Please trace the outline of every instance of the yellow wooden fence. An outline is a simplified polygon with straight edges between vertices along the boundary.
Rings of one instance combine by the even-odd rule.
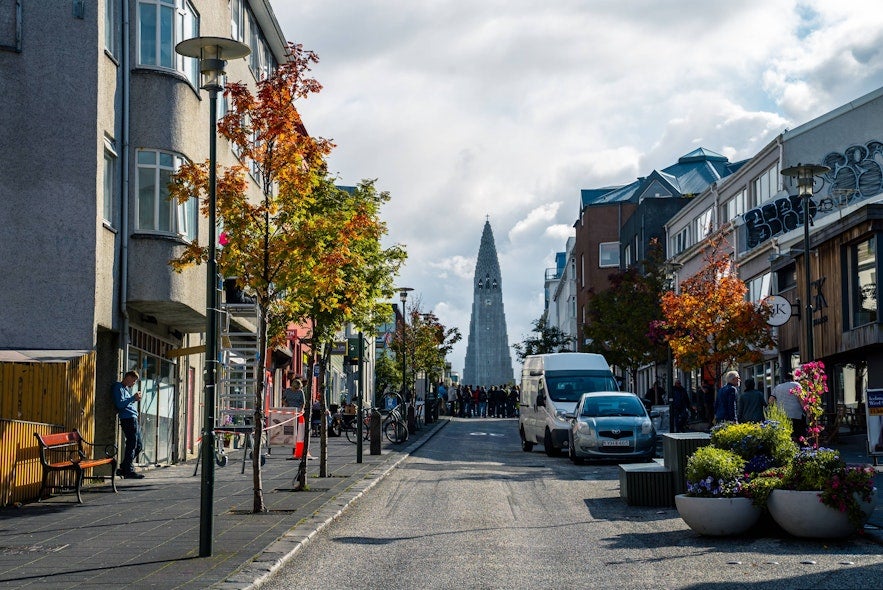
[[[40,466],[38,445],[33,433],[47,434],[77,429],[86,440],[93,442],[94,416],[95,352],[74,354],[60,352],[53,355],[42,355],[36,360],[0,361],[0,506],[37,499],[42,475]]]

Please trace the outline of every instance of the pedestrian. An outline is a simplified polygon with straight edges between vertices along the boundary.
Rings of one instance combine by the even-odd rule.
[[[458,400],[460,408],[459,414],[461,418],[464,417],[469,417],[471,408],[471,398],[472,400],[470,385],[464,385],[460,390],[460,396]]]
[[[798,440],[806,434],[806,420],[800,400],[791,390],[799,389],[799,384],[794,381],[791,371],[784,374],[785,380],[774,387],[768,401],[769,405],[775,404],[783,410],[789,419],[791,419],[793,431],[792,436],[794,440]]]
[[[657,379],[652,386],[648,390],[645,396],[646,399],[650,400],[652,405],[657,405],[661,404],[664,395],[664,391],[661,385]]]
[[[452,386],[448,391],[447,395],[448,411],[449,416],[453,417],[457,415],[457,404],[459,392],[459,386]]]
[[[764,409],[767,405],[763,393],[756,388],[754,379],[750,378],[745,381],[744,392],[739,395],[737,404],[738,408],[737,417],[739,423],[748,422],[762,422],[764,419]]]
[[[488,394],[487,390],[483,387],[480,387],[478,396],[478,416],[484,418],[488,417],[488,407],[489,403],[493,404],[494,403]],[[491,413],[493,413],[493,406],[491,406]]]
[[[690,404],[689,395],[678,378],[674,383],[672,390],[671,411],[674,418],[675,432],[686,432],[689,416],[689,410]]]
[[[737,403],[738,387],[742,379],[736,371],[728,371],[725,376],[725,385],[718,391],[715,403],[715,424],[723,422],[735,422],[737,419],[736,409]]]
[[[291,383],[289,387],[284,390],[282,396],[284,406],[295,408],[298,412],[302,412],[305,404],[305,395],[303,389],[303,382],[299,379],[294,379]]]
[[[123,459],[115,474],[126,479],[140,479],[145,478],[143,474],[135,472],[133,467],[136,456],[142,451],[143,446],[139,421],[138,404],[143,397],[140,389],[133,393],[132,388],[139,379],[138,373],[134,371],[127,371],[121,382],[116,382],[112,389],[113,401],[119,418],[120,426],[125,437],[125,443]]]

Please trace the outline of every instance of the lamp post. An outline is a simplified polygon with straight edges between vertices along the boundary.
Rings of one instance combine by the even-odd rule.
[[[815,177],[829,172],[831,168],[821,165],[799,164],[781,170],[782,175],[797,179],[798,190],[802,201],[804,233],[804,257],[805,305],[804,320],[806,335],[806,354],[803,362],[809,362],[814,360],[813,307],[811,297],[810,243],[809,228],[811,218],[809,211],[812,202],[814,182]]]
[[[213,502],[215,441],[214,433],[217,368],[219,353],[219,279],[217,269],[217,224],[216,220],[217,188],[216,168],[217,154],[217,92],[223,89],[222,79],[225,73],[226,60],[242,58],[251,53],[248,46],[235,40],[216,37],[197,37],[177,43],[175,50],[179,55],[198,59],[201,76],[201,88],[209,91],[210,120],[209,153],[209,222],[206,294],[206,328],[204,392],[204,416],[201,448],[202,464],[199,555],[204,558],[212,555],[213,531]]]
[[[404,403],[408,388],[407,386],[406,367],[406,323],[406,304],[408,292],[413,291],[413,288],[405,287],[398,288],[402,307],[402,360],[402,402]]]

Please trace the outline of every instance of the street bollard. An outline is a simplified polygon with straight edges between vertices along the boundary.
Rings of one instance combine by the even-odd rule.
[[[415,408],[413,404],[408,404],[407,409],[407,426],[409,435],[414,435],[417,431],[416,413]]]
[[[370,440],[370,455],[381,455],[381,414],[376,408],[372,408],[370,416],[369,432]]]

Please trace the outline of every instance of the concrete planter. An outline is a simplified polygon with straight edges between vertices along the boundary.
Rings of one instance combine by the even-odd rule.
[[[735,498],[693,497],[684,494],[680,494],[675,497],[676,507],[681,517],[690,528],[701,535],[714,536],[722,536],[743,534],[759,520],[762,510],[753,505],[751,499],[740,497]]]
[[[827,506],[820,501],[818,491],[800,491],[776,489],[770,495],[767,506],[771,516],[785,531],[797,537],[816,538],[840,538],[849,536],[859,528],[850,523],[846,513]],[[864,524],[871,515],[875,506],[877,492],[875,488],[871,503],[862,502],[862,509],[865,515]]]

